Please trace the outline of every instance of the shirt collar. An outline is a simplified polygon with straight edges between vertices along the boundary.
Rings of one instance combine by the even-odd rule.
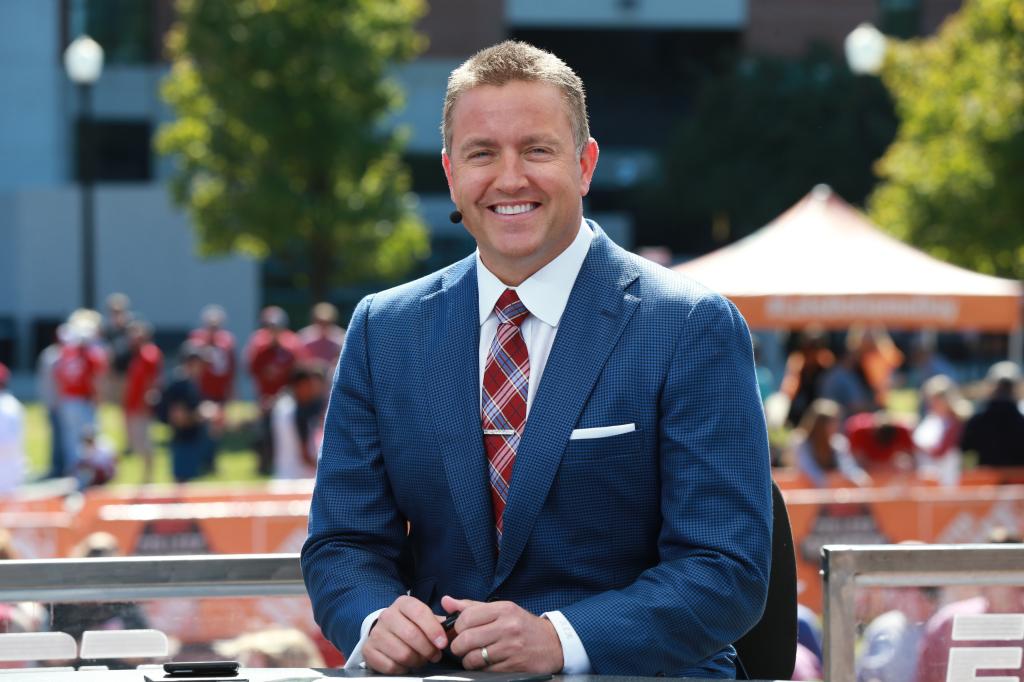
[[[553,260],[516,287],[510,287],[517,291],[521,300],[531,314],[550,326],[557,327],[566,306],[573,286],[588,252],[594,233],[585,220],[581,220],[580,228],[573,242]],[[477,249],[476,256],[480,325],[491,315],[498,299],[507,287],[483,263]]]

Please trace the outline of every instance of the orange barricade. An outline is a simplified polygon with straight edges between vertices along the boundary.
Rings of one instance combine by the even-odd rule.
[[[912,486],[894,486],[869,488],[807,489],[787,489],[783,491],[791,521],[797,558],[800,602],[820,613],[822,605],[820,570],[820,547],[826,544],[879,544],[915,541],[930,543],[964,543],[985,542],[990,531],[998,525],[1018,534],[1024,533],[1024,485],[971,485],[955,488]]]
[[[86,491],[48,497],[17,495],[0,499],[0,512],[9,522],[0,521],[0,527],[10,527],[13,533],[19,525],[18,519],[30,519],[39,532],[15,532],[16,549],[20,558],[48,558],[67,557],[78,542],[94,531],[109,531],[118,538],[124,554],[157,554],[160,548],[169,554],[202,553],[250,553],[298,551],[304,536],[313,480],[244,484],[208,484],[95,487]],[[136,545],[144,535],[150,546],[140,548]],[[169,539],[178,530],[183,531],[183,537],[176,541]]]
[[[172,554],[298,552],[305,537],[312,480],[239,485],[203,484],[101,488],[64,498],[0,500],[0,524],[10,528],[21,556],[34,559],[68,555],[71,548],[91,531],[107,531],[117,537],[126,554],[149,555]],[[1024,534],[1024,485],[1007,485],[1024,482],[1024,469],[980,470],[965,471],[960,487],[946,488],[902,474],[876,478],[877,487],[811,489],[794,473],[781,470],[773,472],[789,508],[797,554],[801,602],[816,610],[821,610],[820,547],[825,544],[892,543],[911,540],[933,543],[983,542],[992,528],[999,526]],[[237,616],[258,619],[259,605],[251,616],[241,606]],[[211,633],[219,630],[213,613],[208,618]]]

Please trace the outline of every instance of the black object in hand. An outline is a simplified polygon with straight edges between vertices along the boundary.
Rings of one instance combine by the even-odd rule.
[[[448,615],[442,623],[442,626],[446,632],[450,631],[454,626],[456,621],[460,614],[461,613],[457,611]]]

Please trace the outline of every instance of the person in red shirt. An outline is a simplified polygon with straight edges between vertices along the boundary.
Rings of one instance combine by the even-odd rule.
[[[54,366],[54,378],[60,403],[61,428],[66,450],[63,476],[75,476],[81,452],[81,436],[88,426],[95,430],[98,395],[98,384],[108,367],[107,353],[98,342],[99,324],[94,311],[76,311],[68,320],[68,337]]]
[[[345,329],[336,324],[338,312],[335,306],[329,303],[322,302],[315,305],[312,310],[311,319],[312,323],[298,332],[299,337],[310,357],[321,361],[332,372],[337,363],[345,338]]]
[[[908,471],[913,469],[916,447],[913,441],[911,429],[883,412],[856,414],[846,420],[845,427],[851,450],[858,462],[869,474],[881,471]]]
[[[247,368],[254,382],[259,400],[261,432],[257,450],[259,457],[259,473],[269,476],[273,470],[274,455],[271,434],[270,414],[276,397],[288,384],[296,364],[307,358],[307,352],[296,334],[288,329],[288,317],[284,310],[276,306],[268,306],[260,313],[261,327],[250,338],[245,351]]]
[[[188,341],[202,352],[204,360],[204,367],[199,381],[200,391],[204,400],[212,401],[223,406],[232,397],[236,368],[236,342],[234,336],[222,327],[227,318],[224,309],[218,305],[209,305],[202,310],[201,315],[203,326],[191,332]]]
[[[163,367],[163,355],[159,348],[152,342],[152,329],[149,324],[141,321],[133,321],[128,328],[128,335],[131,354],[126,374],[123,398],[123,410],[125,422],[125,430],[130,451],[141,455],[143,459],[143,483],[152,483],[153,448],[149,433],[149,428],[152,417],[152,407],[156,401],[155,393],[158,389]]]

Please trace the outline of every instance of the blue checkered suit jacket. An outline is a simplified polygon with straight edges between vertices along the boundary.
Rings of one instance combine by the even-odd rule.
[[[754,374],[749,331],[733,304],[689,280],[623,251],[591,222],[596,233],[565,310],[531,410],[513,472],[501,552],[496,552],[479,407],[479,324],[474,256],[432,275],[362,300],[354,313],[332,389],[302,566],[317,621],[331,641],[347,653],[357,644],[362,619],[408,591],[438,611],[442,595],[479,600],[512,600],[534,614],[561,609],[581,638],[595,672],[604,674],[731,675],[733,668],[731,644],[758,620],[765,600],[770,560],[771,502],[767,437]],[[600,439],[569,440],[573,429],[635,423],[636,431]]]

